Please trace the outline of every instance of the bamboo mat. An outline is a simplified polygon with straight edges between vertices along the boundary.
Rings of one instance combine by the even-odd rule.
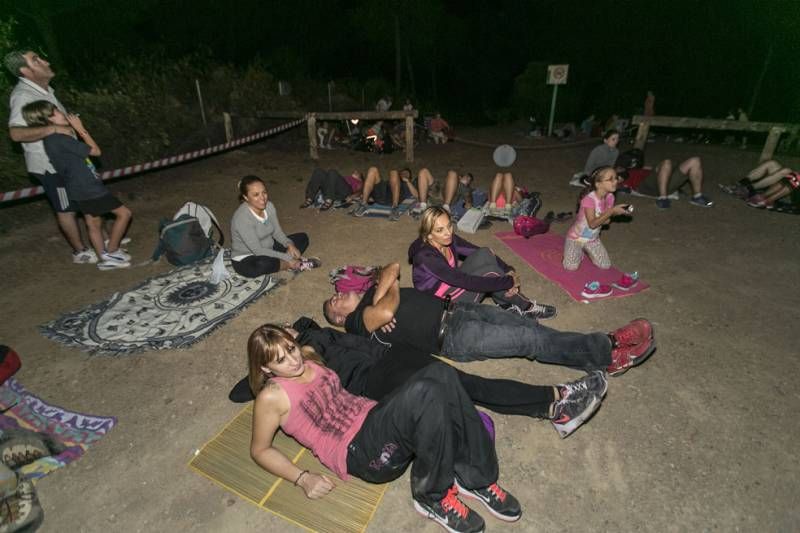
[[[370,484],[353,477],[347,482],[341,481],[315,458],[311,452],[280,431],[276,435],[273,445],[291,459],[299,468],[325,474],[336,482],[336,489],[320,500],[309,500],[301,489],[263,470],[250,457],[250,445],[252,414],[251,402],[213,439],[209,441],[189,463],[190,467],[233,493],[278,516],[307,530],[322,532],[363,532],[377,509],[387,486]]]

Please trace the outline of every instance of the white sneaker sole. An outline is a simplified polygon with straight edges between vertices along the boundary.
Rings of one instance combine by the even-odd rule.
[[[131,262],[102,262],[97,264],[97,269],[104,271],[117,269],[128,268],[131,266]]]
[[[458,488],[458,492],[459,496],[464,496],[473,500],[480,502],[492,515],[500,520],[507,522],[513,522],[517,521],[522,517],[522,513],[513,517],[500,514],[493,510],[484,499],[476,495],[467,489],[460,485],[460,484],[456,478],[455,484]]]
[[[583,292],[581,292],[581,296],[588,299],[597,299],[604,298],[610,296],[613,292],[614,291],[609,291],[611,292],[600,294],[590,294]]]
[[[424,517],[433,521],[438,524],[442,527],[447,531],[451,533],[460,533],[459,531],[452,528],[438,516],[424,507],[418,502],[414,499],[414,507],[417,512]],[[477,533],[481,533],[485,531],[485,524],[483,528]]]

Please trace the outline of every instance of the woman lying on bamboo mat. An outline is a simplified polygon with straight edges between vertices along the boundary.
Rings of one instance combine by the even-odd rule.
[[[498,464],[493,442],[474,407],[459,382],[454,369],[446,365],[431,365],[423,369],[408,383],[387,399],[379,402],[352,395],[343,389],[335,373],[320,364],[313,349],[299,346],[286,329],[268,324],[255,329],[248,341],[249,381],[256,398],[254,406],[251,457],[268,471],[301,487],[310,499],[321,498],[335,488],[335,483],[326,476],[300,469],[271,444],[279,427],[314,453],[322,463],[344,480],[351,474],[371,483],[384,483],[400,477],[411,461],[411,486],[415,510],[453,532],[482,532],[485,524],[479,515],[461,502],[459,494],[479,500],[496,517],[506,521],[517,521],[522,514],[518,501],[497,484]]]
[[[414,379],[418,372],[429,365],[447,365],[431,355],[403,342],[394,342],[387,346],[358,335],[349,334],[332,328],[322,328],[309,317],[301,317],[290,327],[285,328],[304,349],[313,349],[322,359],[322,363],[339,377],[341,385],[351,394],[380,401]],[[473,404],[501,414],[525,416],[549,420],[562,439],[568,437],[590,418],[600,406],[607,388],[607,379],[602,371],[594,371],[580,379],[569,383],[550,386],[531,384],[513,380],[487,378],[456,369],[458,380]],[[255,397],[250,387],[249,379],[245,377],[234,386],[229,395],[230,400],[239,403],[251,402]]]

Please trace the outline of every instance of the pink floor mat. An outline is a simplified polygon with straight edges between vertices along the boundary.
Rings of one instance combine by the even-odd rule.
[[[634,287],[627,291],[614,288],[612,294],[604,298],[589,300],[581,295],[584,285],[588,282],[595,280],[608,285],[619,280],[623,273],[613,267],[607,270],[599,269],[585,255],[578,270],[574,272],[568,272],[562,267],[564,242],[564,237],[554,233],[546,233],[526,239],[516,234],[512,231],[495,233],[495,236],[531,266],[535,270],[543,276],[561,287],[575,300],[583,302],[597,301],[617,297],[631,296],[646,289],[650,286],[640,279]]]

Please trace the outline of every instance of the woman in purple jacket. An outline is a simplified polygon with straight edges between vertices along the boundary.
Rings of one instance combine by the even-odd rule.
[[[553,318],[556,314],[556,307],[539,303],[524,296],[520,291],[520,280],[513,268],[498,257],[488,248],[481,248],[456,235],[450,214],[440,207],[430,207],[422,214],[419,236],[409,247],[409,259],[413,266],[413,284],[417,290],[430,293],[440,298],[461,301],[479,302],[489,294],[498,305],[538,319]]]

